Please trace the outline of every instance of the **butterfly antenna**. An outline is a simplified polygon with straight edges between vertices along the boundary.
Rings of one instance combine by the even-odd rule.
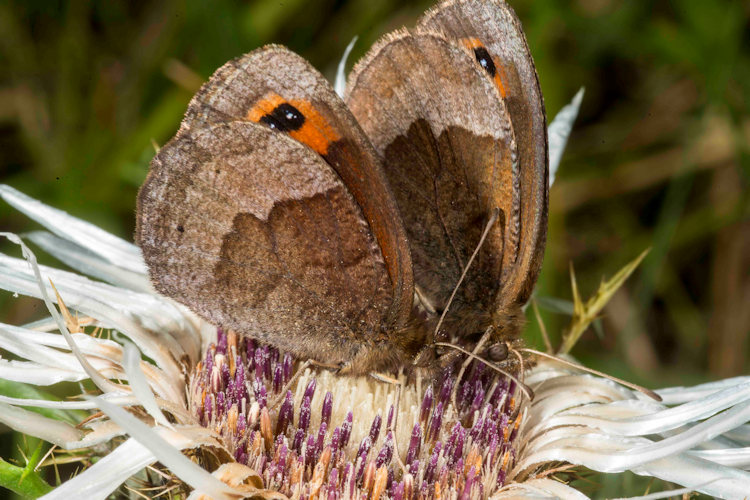
[[[453,348],[482,363],[494,370],[506,376],[512,380],[517,384],[530,400],[533,400],[534,396],[533,390],[528,386],[522,382],[516,377],[510,373],[500,368],[493,363],[459,346],[450,343],[440,342],[436,342],[435,345]],[[459,381],[457,379],[456,384],[457,385]]]
[[[459,371],[453,388],[451,394],[451,400],[454,409],[458,414],[458,407],[456,401],[457,392],[462,378],[468,366],[471,362],[473,358],[468,356],[463,363]],[[493,327],[488,327],[485,332],[475,346],[471,356],[476,356],[489,337]]]
[[[476,257],[490,230],[499,217],[499,208],[496,207],[492,212],[491,216],[486,225],[479,242],[469,260],[463,270],[459,280],[454,288],[446,305],[434,330],[433,337],[436,337],[459,288],[463,281],[471,265]]]
[[[657,401],[662,401],[661,396],[649,389],[613,376],[609,375],[605,373],[568,360],[558,356],[528,348],[520,348],[517,350],[527,352],[563,363],[564,364],[581,370],[590,373],[609,379],[631,389],[636,390]]]
[[[525,369],[525,367],[523,357],[517,349],[513,348],[510,344],[506,342],[507,347],[509,352],[512,352],[517,358],[519,362],[520,368],[520,377],[522,381],[524,379]]]

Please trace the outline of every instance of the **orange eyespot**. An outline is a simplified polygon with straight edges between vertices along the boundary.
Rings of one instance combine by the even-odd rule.
[[[257,102],[246,114],[248,120],[258,123],[264,123],[270,127],[279,131],[288,133],[294,139],[310,147],[322,156],[326,156],[330,144],[342,138],[329,123],[313,106],[308,100],[287,100],[276,94],[271,93]]]
[[[498,63],[497,59],[493,57],[479,39],[475,38],[463,38],[460,41],[464,46],[473,52],[474,56],[479,64],[493,80],[503,98],[507,96],[507,79],[503,66]]]

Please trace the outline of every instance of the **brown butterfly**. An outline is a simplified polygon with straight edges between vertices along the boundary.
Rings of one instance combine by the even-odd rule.
[[[410,366],[418,359],[429,363],[436,355],[433,330],[445,311],[439,337],[470,344],[489,328],[494,346],[516,338],[522,322],[521,307],[529,297],[539,272],[546,234],[548,189],[546,119],[536,74],[521,27],[512,10],[501,0],[450,0],[427,12],[415,29],[388,34],[355,66],[343,101],[321,75],[304,60],[281,46],[267,46],[230,62],[218,70],[191,101],[178,134],[158,152],[139,194],[136,235],[157,290],[183,303],[214,324],[257,338],[300,357],[340,366],[343,373],[361,374]],[[487,238],[477,247],[486,228]]]

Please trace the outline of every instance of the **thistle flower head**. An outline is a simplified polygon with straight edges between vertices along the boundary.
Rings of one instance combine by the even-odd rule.
[[[292,379],[295,363],[290,355],[219,329],[216,343],[210,344],[203,359],[196,367],[191,377],[189,407],[201,424],[216,431],[236,460],[256,471],[267,487],[291,497],[353,498],[386,496],[393,499],[432,498],[444,495],[459,498],[487,498],[505,484],[517,454],[514,445],[523,416],[515,394],[515,385],[474,362],[459,381],[456,370],[448,369],[436,379],[408,384],[402,376],[403,391],[373,379],[357,379],[308,370],[297,380],[294,392],[286,387]],[[450,400],[456,382],[457,386],[455,408]],[[397,392],[401,393],[399,404],[394,401]]]

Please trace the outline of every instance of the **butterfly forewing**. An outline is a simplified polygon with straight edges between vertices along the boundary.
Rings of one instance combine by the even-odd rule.
[[[301,357],[344,366],[352,373],[403,365],[406,352],[390,342],[390,334],[407,324],[413,301],[411,266],[405,233],[376,154],[353,117],[323,77],[301,58],[278,46],[253,52],[222,67],[192,100],[178,135],[161,149],[139,194],[136,239],[140,245],[157,290],[180,301],[211,322],[260,339]]]
[[[516,146],[508,111],[496,88],[483,72],[469,52],[438,34],[414,34],[404,31],[386,37],[356,66],[349,81],[347,103],[380,154],[408,233],[414,267],[415,284],[432,309],[439,311],[445,306],[494,209],[501,208],[500,220],[492,229],[456,298],[453,317],[479,324],[488,322],[500,284],[505,261],[514,259],[517,253],[520,195]]]
[[[519,20],[511,8],[502,0],[448,0],[428,11],[418,23],[417,32],[441,32],[458,44],[468,48],[499,90],[509,112],[518,148],[520,164],[520,226],[518,259],[504,264],[503,280],[501,301],[525,303],[530,295],[541,267],[546,236],[548,196],[548,163],[546,118],[542,96],[535,67]]]
[[[267,46],[229,62],[217,71],[192,100],[186,113],[180,132],[202,128],[209,124],[234,120],[245,120],[263,124],[288,135],[311,148],[333,167],[362,209],[364,215],[380,246],[393,287],[394,305],[392,312],[392,323],[404,322],[411,311],[413,290],[410,256],[405,232],[379,162],[371,145],[349,110],[324,77],[300,56],[281,46]],[[268,163],[284,160],[283,155],[277,158],[267,158]]]

